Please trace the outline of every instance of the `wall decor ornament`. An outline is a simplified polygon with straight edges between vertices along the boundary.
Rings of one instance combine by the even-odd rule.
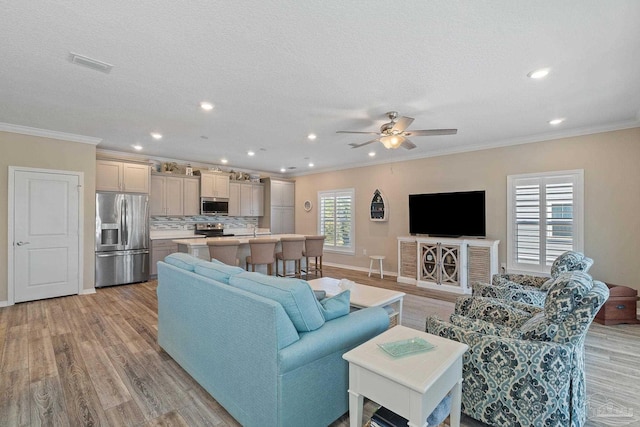
[[[387,221],[388,219],[389,206],[387,200],[383,194],[379,189],[376,189],[373,194],[370,205],[370,221]]]

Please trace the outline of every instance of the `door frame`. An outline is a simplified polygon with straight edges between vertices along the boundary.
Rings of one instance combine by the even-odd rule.
[[[8,290],[7,299],[7,305],[14,305],[15,280],[14,263],[14,232],[15,220],[14,216],[15,196],[15,172],[22,172],[43,173],[61,175],[70,175],[78,177],[78,286],[77,293],[81,294],[83,289],[84,263],[84,172],[78,171],[73,171],[12,166],[8,166],[8,222],[7,245],[7,286]]]

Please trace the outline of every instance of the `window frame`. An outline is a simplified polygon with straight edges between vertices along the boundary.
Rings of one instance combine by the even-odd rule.
[[[355,238],[356,234],[355,231],[356,197],[354,188],[348,188],[346,189],[341,189],[318,191],[317,204],[318,208],[317,223],[317,231],[319,235],[325,235],[322,231],[323,220],[322,199],[324,198],[333,197],[335,201],[339,194],[348,194],[350,198],[350,231],[349,236],[350,246],[341,246],[331,245],[326,242],[330,239],[325,239],[324,247],[324,251],[334,253],[355,255],[356,247]],[[334,243],[336,240],[334,235],[334,237]]]
[[[546,196],[546,185],[555,183],[572,182],[573,186],[572,197],[572,210],[573,214],[572,229],[572,251],[584,252],[584,169],[554,171],[548,172],[511,175],[507,175],[507,272],[517,274],[537,274],[550,275],[550,266],[544,262],[546,255],[546,233],[547,219],[545,214],[547,207],[551,207]],[[538,182],[541,187],[541,193],[539,215],[539,242],[538,264],[519,263],[517,259],[517,239],[516,232],[517,228],[516,219],[516,184],[524,185],[522,181],[528,181],[532,183]]]

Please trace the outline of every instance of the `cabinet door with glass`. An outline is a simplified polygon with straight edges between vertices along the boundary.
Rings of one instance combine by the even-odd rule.
[[[444,244],[440,242],[432,243],[423,243],[420,243],[420,273],[419,280],[442,285],[442,284],[458,286],[460,283],[460,245]]]

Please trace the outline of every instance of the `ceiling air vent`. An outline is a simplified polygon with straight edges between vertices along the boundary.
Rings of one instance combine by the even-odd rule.
[[[71,52],[69,56],[70,62],[90,68],[104,73],[109,73],[113,67],[113,65],[104,62]]]

